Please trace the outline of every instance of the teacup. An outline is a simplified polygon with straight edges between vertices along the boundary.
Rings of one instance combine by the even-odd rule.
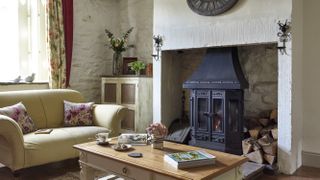
[[[104,143],[108,141],[109,133],[99,133],[95,135],[95,137],[99,144],[100,143]]]

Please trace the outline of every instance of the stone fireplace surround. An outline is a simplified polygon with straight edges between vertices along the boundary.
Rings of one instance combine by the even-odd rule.
[[[160,34],[165,37],[163,52],[176,50],[227,46],[241,46],[246,45],[278,43],[277,33],[278,31],[276,23],[280,20],[290,19],[297,24],[301,23],[301,19],[295,18],[296,14],[292,10],[292,0],[279,1],[275,0],[258,2],[254,0],[239,1],[235,7],[229,12],[217,17],[205,17],[194,14],[188,8],[184,0],[154,0],[154,35]],[[301,166],[302,133],[301,110],[301,90],[298,83],[293,83],[298,81],[301,72],[296,68],[300,65],[298,60],[301,56],[301,47],[294,40],[301,40],[293,38],[287,45],[287,49],[288,55],[283,55],[279,53],[277,61],[278,65],[278,97],[277,101],[279,122],[278,123],[279,132],[278,151],[278,164],[281,172],[292,174],[297,168]],[[154,81],[153,83],[154,121],[163,123],[169,125],[173,111],[166,106],[166,102],[171,93],[171,89],[169,81],[175,81],[175,79],[164,79],[173,66],[167,66],[165,61],[167,54],[163,53],[159,61],[154,61]],[[301,29],[297,28],[292,28],[292,36],[300,35]]]

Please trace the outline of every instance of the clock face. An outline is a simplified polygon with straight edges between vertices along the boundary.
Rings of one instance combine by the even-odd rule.
[[[188,5],[190,8],[192,10],[198,14],[201,15],[208,16],[212,16],[220,14],[228,10],[234,6],[238,1],[239,0],[187,0]]]

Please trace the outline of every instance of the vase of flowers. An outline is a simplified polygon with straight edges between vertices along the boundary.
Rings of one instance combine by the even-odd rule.
[[[109,41],[108,47],[114,51],[113,58],[113,75],[120,75],[121,73],[123,61],[122,58],[122,52],[126,51],[129,48],[134,46],[132,45],[128,45],[127,42],[129,35],[132,32],[133,28],[132,26],[129,30],[124,33],[122,37],[115,38],[113,33],[112,33],[107,29],[105,29],[105,31],[108,37],[108,43]]]
[[[147,133],[149,134],[151,143],[151,147],[155,149],[162,149],[163,147],[163,143],[164,139],[168,132],[166,126],[160,123],[152,123],[154,124],[150,124],[146,129]]]

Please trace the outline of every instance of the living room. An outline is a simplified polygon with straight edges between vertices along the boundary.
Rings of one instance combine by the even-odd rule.
[[[278,121],[271,124],[277,128],[277,155],[275,159],[278,175],[274,176],[266,175],[260,178],[284,178],[292,176],[297,178],[320,178],[318,172],[320,155],[320,145],[317,140],[319,123],[317,118],[319,114],[316,108],[319,98],[318,91],[320,87],[314,79],[318,76],[317,45],[318,36],[316,34],[320,27],[316,20],[318,1],[284,0],[280,2],[276,0],[265,1],[259,0],[210,0],[213,5],[204,10],[194,4],[201,3],[205,6],[208,1],[194,0],[94,0],[62,1],[58,0],[33,2],[29,0],[19,1],[9,5],[4,2],[0,3],[2,19],[11,28],[5,28],[1,34],[4,40],[1,44],[5,58],[0,61],[2,69],[1,75],[0,92],[4,92],[1,108],[19,102],[23,103],[38,127],[58,128],[56,120],[50,119],[53,112],[47,111],[59,105],[58,99],[63,104],[63,100],[73,102],[93,102],[98,105],[95,111],[98,124],[108,128],[112,127],[110,136],[115,136],[121,133],[145,133],[145,129],[152,123],[162,123],[168,128],[184,114],[191,120],[189,99],[193,97],[193,89],[182,88],[205,59],[208,50],[236,48],[243,75],[248,83],[247,88],[242,81],[244,103],[238,109],[243,109],[244,117],[253,116],[263,111],[276,109]],[[24,170],[16,177],[41,178],[37,173],[38,169],[46,173],[51,167],[42,162],[40,166],[28,168],[17,168]],[[124,37],[126,32],[125,48],[121,49],[120,68],[114,65],[116,52],[111,43],[112,38]],[[73,178],[80,178],[79,165],[76,159],[59,169],[53,178],[72,172],[76,174]],[[17,91],[52,89],[68,89],[66,94],[33,94],[27,97]],[[127,67],[132,61],[142,61],[145,67],[140,75],[135,75],[135,71]],[[204,15],[200,13],[221,5],[216,14]],[[43,114],[28,108],[42,102]],[[104,124],[99,118],[105,118],[103,112],[109,112],[110,123]],[[13,178],[10,168],[0,168],[5,176]],[[36,26],[28,25],[28,18],[38,23],[40,30],[32,31]],[[130,85],[120,91],[121,83],[134,84],[137,88],[133,92]],[[132,96],[138,102],[134,104],[123,102],[119,97],[131,102]],[[23,28],[28,29],[28,38],[22,38]],[[114,128],[114,119],[125,119]],[[46,125],[42,125],[39,118],[46,117]],[[13,37],[22,37],[17,39],[18,44],[11,43]],[[57,35],[46,42],[49,33]],[[30,100],[39,97],[45,98],[40,102]],[[287,26],[290,31],[281,31],[281,26]],[[60,113],[63,120],[63,109],[55,112]],[[8,131],[0,127],[1,134]],[[110,109],[111,104],[121,104]],[[87,130],[94,134],[99,132],[95,130]],[[16,24],[12,23],[11,16],[15,18]],[[114,96],[107,96],[113,90]],[[31,9],[38,7],[37,13]],[[10,63],[7,59],[17,59]],[[7,147],[1,147],[6,153]],[[63,22],[58,20],[63,17]]]

